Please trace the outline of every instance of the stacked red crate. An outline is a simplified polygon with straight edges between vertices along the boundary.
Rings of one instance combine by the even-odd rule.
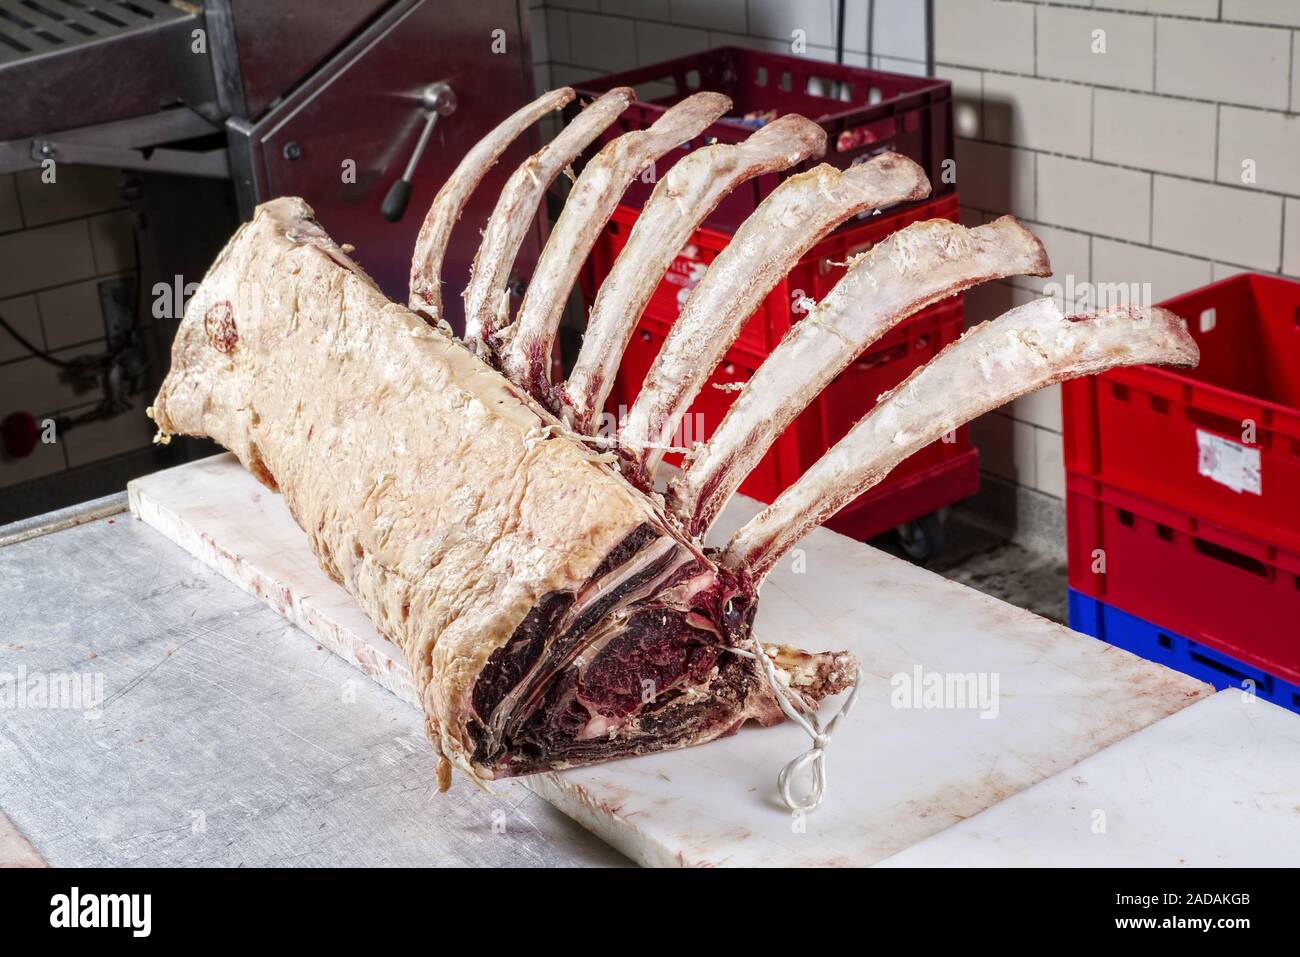
[[[1293,682],[1300,682],[1300,283],[1269,275],[1239,275],[1163,303],[1186,320],[1201,349],[1201,364],[1193,371],[1138,367],[1066,384],[1064,391],[1070,586],[1077,591]]]

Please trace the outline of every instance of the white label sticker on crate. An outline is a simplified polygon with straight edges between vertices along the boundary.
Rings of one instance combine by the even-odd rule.
[[[1260,451],[1211,433],[1197,429],[1198,453],[1198,473],[1237,492],[1248,492],[1258,495],[1262,494]]]

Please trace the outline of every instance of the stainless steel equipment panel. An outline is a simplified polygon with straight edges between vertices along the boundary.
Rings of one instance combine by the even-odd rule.
[[[333,238],[356,246],[355,257],[395,301],[406,301],[410,257],[419,226],[437,190],[476,141],[533,95],[523,8],[514,0],[477,0],[472,4],[450,4],[427,0],[414,0],[393,7],[304,84],[255,123],[231,120],[232,165],[242,208],[281,194],[304,196]],[[445,266],[444,302],[455,325],[463,288],[482,227],[507,176],[538,144],[535,134],[514,144],[486,177],[456,228]],[[435,81],[450,85],[458,102],[454,114],[439,120],[412,180],[412,196],[405,217],[393,224],[380,215],[384,197],[409,160],[426,121],[420,93]],[[535,236],[520,258],[521,271],[527,275],[536,256]],[[249,157],[245,168],[238,156]]]

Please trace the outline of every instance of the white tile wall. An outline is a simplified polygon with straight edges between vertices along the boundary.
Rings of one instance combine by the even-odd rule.
[[[1156,44],[1157,52],[1156,88],[1159,92],[1219,102],[1249,105],[1274,109],[1286,109],[1289,98],[1291,36],[1284,30],[1161,17],[1157,22]]]
[[[968,139],[959,139],[956,144],[956,185],[963,201],[978,209],[999,213],[1011,213],[1022,218],[1033,218],[1035,214],[1035,153]]]
[[[935,76],[948,80],[952,85],[954,102],[954,127],[956,135],[965,138],[976,138],[981,135],[982,127],[983,73],[977,70],[945,65],[936,67]]]
[[[1287,25],[1300,28],[1300,5],[1293,0],[1222,0],[1222,16],[1224,20],[1241,21],[1271,25]]]
[[[1085,86],[997,73],[987,73],[983,83],[983,138],[995,142],[1086,157],[1090,147],[1089,125],[1093,91]]]
[[[879,55],[915,61],[925,61],[925,5],[911,0],[875,0],[871,36],[873,52]],[[861,48],[865,50],[867,3],[861,0],[847,4],[846,27],[846,46],[850,45],[848,37],[861,38]]]
[[[1092,233],[1114,236],[1138,242],[1146,242],[1150,235],[1151,174],[1099,163],[1041,154],[1037,162],[1037,218],[1045,222],[1058,224]]]
[[[1300,116],[1227,106],[1220,107],[1218,162],[1217,178],[1223,184],[1242,185],[1246,161],[1250,161],[1256,178],[1254,185],[1266,190],[1300,195]]]
[[[602,72],[613,72],[625,69],[637,63],[636,29],[634,21],[626,18],[578,12],[572,12],[568,14],[569,28],[570,57],[578,64]]]
[[[42,171],[38,169],[24,171],[14,174],[25,226],[31,227],[85,216],[124,206],[117,186],[122,174],[115,169],[89,167],[63,164],[55,168],[55,182],[46,183],[42,179]]]
[[[1031,4],[998,0],[935,0],[935,53],[937,61],[947,64],[966,66],[1030,75],[1034,73],[1034,28],[1035,6]]]
[[[1236,265],[1246,266],[1265,271],[1277,271],[1280,265],[1281,234],[1283,198],[1244,188],[1235,188],[1157,175],[1155,179],[1153,245]]]
[[[1059,499],[1065,498],[1065,472],[1063,452],[1063,438],[1058,425],[1056,429],[1036,429],[1034,440],[1036,456],[1034,486],[1040,491]]]
[[[747,6],[745,0],[714,0],[704,3],[693,3],[688,0],[677,0],[671,4],[670,19],[676,23],[713,30],[742,34],[747,32]]]
[[[1028,220],[1027,225],[1043,244],[1053,269],[1053,275],[1049,277],[1014,277],[1011,284],[1038,294],[1043,294],[1045,285],[1054,282],[1066,287],[1067,277],[1073,276],[1077,282],[1090,276],[1091,240],[1088,234]]]
[[[1092,239],[1092,260],[1091,281],[1095,283],[1149,283],[1153,303],[1212,282],[1211,263],[1207,260],[1098,237]]]
[[[1296,31],[1293,35],[1291,60],[1292,64],[1292,82],[1290,98],[1290,107],[1292,111],[1300,110],[1300,70],[1296,66],[1300,61],[1300,31]]]
[[[748,0],[748,34],[775,39],[790,43],[795,30],[803,31],[807,43],[833,48],[835,41],[835,30],[834,26],[835,4],[832,0]]]
[[[1300,199],[1286,198],[1284,212],[1285,222],[1284,254],[1282,272],[1294,277],[1300,277]]]
[[[46,332],[47,348],[60,349],[105,338],[105,331],[99,296],[98,284],[101,280],[97,278],[88,281],[66,285],[43,291],[37,297]]]
[[[1213,179],[1217,121],[1215,104],[1097,88],[1094,92],[1093,158],[1104,162],[1205,179]]]
[[[1011,416],[1016,419],[1050,431],[1060,432],[1062,425],[1061,391],[1059,385],[1053,385],[1015,400],[1009,407]]]
[[[5,265],[0,271],[0,297],[7,297],[94,276],[96,272],[90,234],[86,221],[79,220],[0,235],[0,262]]]
[[[97,284],[104,275],[134,269],[135,257],[130,221],[117,188],[119,172],[62,164],[53,183],[43,183],[38,170],[0,176],[0,298],[0,312],[35,348],[53,350],[66,349],[60,356],[68,358],[102,348],[104,329]],[[18,409],[40,417],[84,406],[96,396],[76,393],[59,378],[59,369],[31,355],[0,329],[0,417]],[[31,455],[14,461],[0,459],[0,489],[68,468],[67,446],[62,438],[53,445],[39,444]],[[98,426],[101,448],[113,448],[113,452],[146,446],[151,438],[115,419]]]
[[[981,466],[995,475],[1033,488],[1036,483],[1037,459],[1036,439],[1039,430],[1029,424],[1015,420],[995,411],[971,422],[971,440],[980,450]]]
[[[1148,91],[1153,88],[1154,22],[1152,17],[1085,10],[1045,7],[1037,12],[1036,42],[1038,74],[1096,85]]]
[[[26,295],[0,301],[0,315],[29,342],[38,348],[44,348],[43,332],[36,297],[32,295]],[[6,331],[0,328],[0,364],[26,356],[28,352]],[[0,418],[7,414],[0,411]]]
[[[1195,17],[1217,18],[1220,0],[1097,0],[1096,6],[1110,8],[1122,11],[1141,13],[1151,13]]]

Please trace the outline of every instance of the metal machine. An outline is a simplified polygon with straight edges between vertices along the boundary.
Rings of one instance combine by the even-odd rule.
[[[423,0],[206,0],[0,0],[0,174],[67,162],[127,170],[122,193],[133,209],[140,268],[123,328],[110,332],[106,354],[75,357],[75,365],[63,370],[103,389],[93,417],[107,419],[140,402],[161,377],[180,310],[151,309],[150,290],[197,282],[233,229],[258,203],[279,195],[304,196],[329,234],[355,247],[355,257],[395,301],[406,301],[409,258],[421,220],[440,185],[476,141],[533,94],[526,7],[518,0],[480,0],[470,5]],[[141,451],[129,462],[111,461],[90,475],[61,475],[6,496],[20,514],[43,510],[119,486],[128,477],[202,450]],[[477,242],[477,235],[506,176],[537,144],[515,142],[470,202],[448,253],[446,304],[455,311]],[[527,274],[541,245],[535,234],[521,251],[517,266]],[[24,405],[0,387],[0,420]],[[17,516],[0,506],[0,521]]]

